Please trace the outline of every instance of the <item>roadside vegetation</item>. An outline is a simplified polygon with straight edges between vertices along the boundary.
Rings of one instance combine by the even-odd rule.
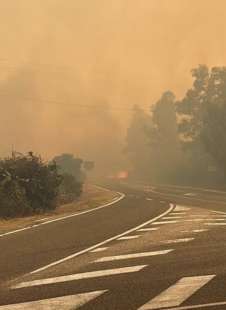
[[[31,152],[25,155],[19,153],[13,152],[12,156],[4,159],[0,159],[0,217],[7,218],[19,216],[25,216],[33,214],[39,214],[56,209],[61,203],[70,202],[76,199],[81,195],[85,178],[85,174],[82,167],[83,161],[69,154],[62,154],[50,162],[45,162],[40,156],[36,156]]]
[[[226,67],[214,67],[210,70],[206,65],[201,65],[191,71],[193,80],[192,86],[188,89],[183,98],[178,100],[171,91],[164,92],[159,100],[147,112],[138,106],[134,108],[132,119],[127,132],[126,142],[126,146],[125,150],[131,164],[130,173],[131,178],[150,181],[154,183],[160,183],[209,186],[213,187],[225,187],[226,181],[226,140],[225,136],[226,128]]]

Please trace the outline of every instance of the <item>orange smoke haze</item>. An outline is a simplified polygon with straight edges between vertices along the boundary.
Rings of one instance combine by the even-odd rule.
[[[34,150],[48,158],[60,152],[71,152],[88,159],[101,158],[101,163],[108,166],[110,157],[114,159],[119,158],[123,142],[123,135],[131,113],[131,109],[134,104],[140,104],[146,109],[159,98],[162,92],[169,89],[181,97],[191,82],[190,69],[202,63],[212,66],[226,64],[226,2],[221,0],[59,0],[33,1],[29,0],[0,0],[0,102],[1,106],[0,123],[1,145],[0,154],[5,155],[13,148],[21,151]]]

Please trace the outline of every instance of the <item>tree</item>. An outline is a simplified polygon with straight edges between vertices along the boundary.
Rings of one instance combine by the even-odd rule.
[[[198,140],[200,140],[200,135],[203,125],[203,120],[205,105],[207,91],[208,87],[209,79],[209,71],[208,67],[204,65],[201,65],[197,68],[192,70],[191,72],[194,80],[192,88],[187,91],[185,96],[182,100],[177,102],[177,112],[180,116],[179,130],[182,138],[183,143],[188,145],[192,145],[192,143],[197,143]]]
[[[56,156],[53,160],[53,162],[57,165],[59,173],[63,174],[62,175],[62,182],[60,187],[61,199],[62,202],[69,202],[80,196],[82,192],[83,184],[85,179],[85,175],[83,169],[83,160],[79,158],[75,158],[73,154],[61,154],[63,155]]]
[[[177,118],[176,114],[175,103],[175,98],[174,94],[170,91],[166,91],[151,109],[152,115],[152,122],[154,126],[149,134],[150,143],[153,155],[155,159],[155,173],[159,181],[163,182],[167,182],[175,180],[181,155],[178,134]]]
[[[187,150],[194,152],[195,148],[200,150],[200,157],[203,157],[207,153],[205,169],[207,171],[209,165],[217,165],[219,174],[221,170],[225,175],[226,171],[226,141],[225,137],[226,123],[226,67],[215,67],[209,70],[207,66],[202,65],[197,68],[192,70],[192,75],[194,80],[192,88],[188,90],[184,98],[178,102],[178,112],[181,118],[181,122],[179,127],[182,139],[182,142]]]
[[[90,171],[94,169],[95,165],[96,164],[92,161],[84,161],[84,165],[83,163],[84,168],[86,171]]]
[[[126,146],[125,151],[128,156],[131,163],[133,172],[132,171],[133,176],[140,178],[149,177],[149,173],[148,170],[150,162],[150,153],[149,155],[150,149],[149,140],[147,134],[150,127],[151,120],[149,115],[141,108],[139,106],[135,106],[133,112],[132,119],[129,128],[127,129],[126,142]]]
[[[76,179],[73,175],[67,173],[63,173],[65,174],[62,174],[62,182],[60,186],[60,190],[61,198],[60,196],[61,202],[67,203],[72,201],[79,197],[82,193],[82,189],[83,183],[77,180]]]
[[[73,175],[76,179],[78,181],[84,182],[84,173],[82,169],[83,161],[82,159],[74,157],[74,155],[73,154],[69,154],[65,153],[63,154],[62,154],[53,158],[53,162],[54,162],[57,164],[59,172]]]

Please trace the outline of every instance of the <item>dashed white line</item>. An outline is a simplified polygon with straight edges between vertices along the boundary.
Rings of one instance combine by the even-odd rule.
[[[11,287],[14,288],[12,289],[19,288],[30,287],[43,285],[59,283],[72,281],[86,279],[101,277],[110,276],[114,275],[131,273],[140,271],[141,270],[148,265],[138,265],[136,266],[119,268],[111,269],[107,269],[95,271],[81,273],[69,275],[61,276],[53,278],[40,279],[36,280],[28,281],[17,284]]]
[[[195,219],[186,219],[183,221],[190,222],[202,222],[207,220],[207,221],[211,219],[197,218],[193,218]]]
[[[176,211],[186,211],[190,210],[190,208],[185,206],[175,206],[177,207],[173,210]]]
[[[97,248],[89,252],[95,253],[98,252],[106,251],[104,250],[108,249],[108,247],[99,247],[101,248]]]
[[[187,193],[183,195],[185,196],[189,196],[194,197],[192,196],[197,196],[197,194],[193,193]]]
[[[221,219],[223,218],[212,218],[207,220],[212,221],[210,220],[214,221],[226,221],[226,218]]]
[[[156,227],[152,227],[148,228],[142,228],[136,231],[141,232],[154,231],[158,230],[160,228]]]
[[[222,214],[226,216],[226,212],[218,211],[214,211],[213,209],[211,212],[219,214]]]
[[[194,238],[179,238],[181,239],[177,239],[169,240],[161,241],[161,243],[167,243],[165,244],[175,243],[179,243],[188,242],[194,240]]]
[[[170,220],[177,219],[181,219],[184,217],[180,216],[172,216],[174,215],[165,217],[161,218],[164,220],[166,219],[167,221],[169,219]]]
[[[99,259],[98,259],[94,262],[105,262],[119,260],[132,259],[137,258],[148,257],[152,256],[163,255],[167,254],[172,251],[174,250],[172,249],[168,249],[170,250],[155,251],[149,252],[145,252],[129,254],[114,256],[103,257]]]
[[[208,229],[195,229],[193,230],[184,230],[181,232],[190,233],[196,233],[208,231]]]
[[[164,309],[167,310],[183,310],[196,309],[212,307],[216,307],[226,305],[226,302],[225,301],[223,302],[210,303],[206,304],[199,304],[187,306],[176,307],[175,309],[175,307],[168,309]]]
[[[221,226],[226,225],[226,223],[218,222],[220,223],[204,223],[205,225],[214,226]]]
[[[140,235],[134,235],[130,236],[126,236],[118,238],[117,240],[126,240],[135,239],[140,237]]]
[[[172,204],[171,203],[169,209],[158,216],[139,225],[122,233],[105,240],[87,248],[78,252],[72,254],[59,260],[53,262],[49,264],[35,270],[29,273],[30,274],[34,274],[47,269],[74,258],[78,256],[88,252],[104,245],[112,241],[129,234],[130,233],[135,231],[148,225],[149,224],[153,223],[164,216],[171,212],[174,208],[174,205]]]
[[[11,305],[0,306],[0,310],[31,310],[29,309],[38,310],[43,309],[54,310],[52,309],[62,310],[77,309],[84,305],[88,302],[98,297],[107,291],[108,290],[103,290],[101,291],[97,291],[84,293],[73,295],[66,296],[47,299],[44,299],[36,301],[28,302],[17,304],[9,304]]]
[[[173,285],[152,299],[141,307],[138,309],[141,310],[156,309],[170,307],[175,307],[180,305],[191,296],[198,290],[206,284],[212,279],[216,276],[214,275],[206,275],[208,276],[203,276],[185,277],[181,279]]]

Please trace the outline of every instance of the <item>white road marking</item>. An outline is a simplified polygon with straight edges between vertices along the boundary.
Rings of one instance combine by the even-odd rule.
[[[226,301],[222,302],[211,303],[205,304],[200,304],[187,306],[183,306],[174,308],[166,309],[164,310],[182,310],[197,309],[210,307],[213,308],[211,307],[216,307],[226,305]]]
[[[216,276],[214,275],[208,275],[206,276],[201,276],[185,277],[181,279],[167,289],[145,304],[141,307],[138,309],[141,310],[156,309],[170,307],[175,307],[180,305],[191,296],[198,290],[206,284],[212,279]]]
[[[190,222],[201,222],[206,220],[210,220],[210,219],[196,218],[192,219],[186,219],[183,221]]]
[[[36,221],[36,222],[40,222],[48,219],[48,217],[44,218],[43,218]]]
[[[44,309],[49,310],[53,310],[57,309],[60,310],[64,310],[77,309],[84,305],[88,302],[96,298],[106,292],[106,290],[101,290],[103,291],[97,291],[66,296],[47,299],[37,300],[38,301],[27,302],[16,304],[12,304],[8,305],[0,306],[0,310],[31,310],[29,309],[37,310]]]
[[[60,221],[73,217],[79,216],[84,214],[93,212],[101,209],[112,205],[118,202],[124,198],[126,194],[120,193],[119,192],[117,193],[121,196],[106,204],[99,206],[95,208],[80,212],[75,213],[65,216],[60,217],[37,224],[31,225],[27,227],[19,229],[14,230],[6,233],[1,234],[0,237],[2,237],[13,234],[19,232],[27,230],[40,226],[48,224],[54,222]]]
[[[173,212],[175,211],[172,212],[168,215],[180,215],[178,216],[183,215],[181,216],[186,215],[187,215],[187,212]]]
[[[87,248],[83,250],[70,255],[54,262],[42,267],[35,270],[29,273],[30,274],[34,274],[47,269],[54,266],[78,256],[88,252],[99,247],[128,234],[137,230],[149,224],[153,223],[164,216],[171,212],[174,208],[174,205],[172,204],[171,203],[169,209],[158,216],[139,225],[122,233],[105,240]]]
[[[161,218],[164,220],[166,219],[166,220],[170,219],[171,220],[176,219],[180,219],[184,217],[180,216],[172,216],[174,215],[165,217]]]
[[[105,262],[118,260],[131,259],[145,257],[155,256],[159,255],[163,255],[168,253],[174,250],[172,249],[168,249],[170,250],[155,251],[149,252],[145,252],[129,254],[115,256],[103,257],[99,259],[98,259],[94,262]]]
[[[196,229],[192,230],[185,230],[181,232],[190,233],[197,233],[201,232],[208,231],[208,229]]]
[[[173,221],[167,221],[155,222],[151,224],[153,225],[160,225],[174,223],[178,223],[178,221],[177,221],[171,220]]]
[[[140,235],[134,235],[130,236],[126,236],[118,238],[117,240],[126,240],[135,239],[140,237]]]
[[[158,227],[152,227],[148,228],[142,228],[136,231],[140,232],[153,231],[155,231],[159,229]]]
[[[154,200],[151,198],[146,198],[146,200],[150,201]]]
[[[168,244],[173,243],[188,242],[194,240],[194,238],[181,238],[179,239],[175,239],[171,240],[161,241],[161,243],[165,243]]]
[[[95,253],[98,252],[106,251],[104,250],[108,249],[108,247],[102,247],[95,249],[89,252]]]
[[[204,223],[205,225],[214,226],[221,226],[226,225],[226,223],[218,222],[220,223]]]
[[[224,215],[226,216],[226,212],[218,211],[214,211],[212,210],[211,212]]]
[[[176,211],[186,211],[190,210],[190,208],[185,206],[175,206],[177,207],[173,210]]]
[[[69,275],[61,276],[53,278],[40,279],[36,280],[28,281],[17,284],[11,287],[14,289],[17,288],[21,288],[28,287],[44,285],[51,284],[66,282],[78,280],[88,279],[93,278],[109,276],[121,274],[124,274],[137,272],[147,266],[148,265],[138,265],[136,266],[119,268],[111,269],[107,269],[95,271],[81,273]]]
[[[185,196],[189,196],[194,197],[192,196],[197,196],[197,194],[193,193],[187,193],[183,195]]]
[[[214,221],[226,221],[226,218],[221,219],[223,218],[211,218],[207,220],[212,221],[210,220]]]
[[[226,221],[226,218],[222,218],[208,217],[204,217],[206,216],[201,217],[189,216],[193,218],[191,219],[187,219],[184,221]]]

